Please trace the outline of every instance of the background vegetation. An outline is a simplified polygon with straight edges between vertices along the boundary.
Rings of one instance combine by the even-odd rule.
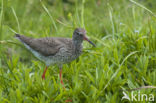
[[[143,86],[156,86],[156,28],[156,0],[136,0],[135,2],[132,0],[41,0],[43,1],[35,0],[0,0],[0,103],[63,103],[65,100],[70,99],[75,103],[119,103],[123,102],[126,103],[130,101],[125,100],[121,101],[123,91],[130,95],[130,89],[139,88]],[[76,60],[69,64],[65,64],[63,68],[63,74],[66,90],[64,91],[60,84],[59,75],[58,77],[59,70],[57,66],[52,66],[48,69],[45,80],[42,80],[41,76],[45,67],[45,65],[39,61],[17,41],[14,37],[15,32],[28,36],[36,38],[45,37],[72,37],[72,33],[75,27],[83,27],[87,30],[87,34],[97,46],[96,49],[84,41],[84,52],[77,61]],[[156,89],[147,88],[149,89],[141,89],[139,92],[149,94],[154,94],[156,99]],[[146,103],[146,101],[142,101],[141,103]]]

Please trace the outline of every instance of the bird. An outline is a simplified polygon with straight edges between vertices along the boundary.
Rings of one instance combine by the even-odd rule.
[[[46,67],[42,75],[42,79],[45,79],[45,75],[47,70],[50,65],[55,65],[55,64],[59,66],[60,71],[59,75],[61,84],[63,85],[62,72],[62,68],[63,64],[69,63],[76,59],[77,58],[82,54],[83,45],[82,44],[84,40],[87,41],[95,47],[95,44],[91,41],[90,41],[86,35],[86,30],[83,28],[76,28],[73,33],[72,38],[54,37],[37,38],[33,38],[29,37],[19,34],[15,34],[15,36],[31,53],[41,61],[45,63]]]

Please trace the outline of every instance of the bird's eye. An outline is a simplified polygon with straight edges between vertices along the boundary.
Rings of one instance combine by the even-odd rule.
[[[80,36],[84,35],[83,34],[79,32],[77,34]]]
[[[77,32],[78,35],[81,35],[79,34],[81,33]]]

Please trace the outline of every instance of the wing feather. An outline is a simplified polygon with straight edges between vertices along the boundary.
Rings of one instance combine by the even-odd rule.
[[[35,39],[27,37],[22,35],[16,34],[16,36],[19,40],[27,45],[34,50],[45,56],[52,56],[56,54],[58,51],[59,53],[60,48],[64,47],[65,45],[72,41],[70,40],[72,39],[58,38],[51,38],[53,37],[49,38],[45,38]]]

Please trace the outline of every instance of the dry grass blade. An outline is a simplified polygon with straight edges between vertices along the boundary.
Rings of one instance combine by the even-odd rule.
[[[156,86],[142,86],[142,87],[131,89],[127,90],[129,91],[133,91],[143,89],[156,89]]]

